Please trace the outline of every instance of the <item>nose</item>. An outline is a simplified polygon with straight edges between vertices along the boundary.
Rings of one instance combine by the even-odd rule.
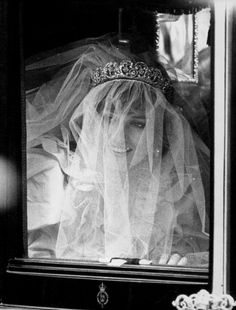
[[[110,134],[110,143],[113,147],[114,146],[121,148],[125,148],[126,144],[126,137],[125,126],[124,122],[118,121],[114,121],[110,126],[110,130],[109,128]]]

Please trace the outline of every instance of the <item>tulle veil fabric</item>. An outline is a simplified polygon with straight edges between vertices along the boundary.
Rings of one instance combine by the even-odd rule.
[[[37,230],[46,231],[50,238],[55,257],[73,259],[95,261],[105,259],[109,260],[113,257],[147,259],[157,263],[162,254],[178,253],[189,258],[189,264],[201,264],[206,262],[208,247],[208,222],[206,194],[209,190],[209,151],[198,135],[193,131],[188,121],[175,104],[176,95],[171,99],[158,88],[139,80],[125,79],[116,79],[94,86],[90,77],[96,68],[105,66],[110,61],[119,63],[123,60],[144,61],[149,65],[155,65],[155,61],[146,55],[138,56],[123,48],[118,48],[106,37],[98,39],[86,40],[67,50],[34,62],[27,67],[28,74],[36,73],[37,78],[42,72],[47,74],[47,80],[43,85],[38,77],[38,85],[30,86],[27,96],[28,200],[28,224],[29,234]],[[48,197],[38,203],[41,186]],[[50,234],[48,227],[57,226],[57,234]],[[48,247],[46,239],[42,239],[41,247]]]

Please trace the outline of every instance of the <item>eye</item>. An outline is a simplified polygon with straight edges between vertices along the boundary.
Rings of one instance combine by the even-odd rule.
[[[132,122],[131,125],[140,129],[143,129],[145,127],[146,123],[144,122],[139,122],[135,121],[137,122]]]
[[[104,119],[106,122],[110,123],[113,117],[113,115],[111,114],[107,115],[104,115]]]

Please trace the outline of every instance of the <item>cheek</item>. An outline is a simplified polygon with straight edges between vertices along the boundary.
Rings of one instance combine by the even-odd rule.
[[[146,152],[146,136],[144,132],[144,129],[140,129],[133,126],[130,126],[126,131],[126,140],[134,150],[138,148],[140,152]]]

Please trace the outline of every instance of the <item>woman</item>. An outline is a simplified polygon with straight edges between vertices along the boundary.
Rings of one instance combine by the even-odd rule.
[[[51,81],[32,92],[28,93],[28,191],[29,256],[34,257],[52,257],[94,261],[110,261],[115,258],[121,258],[126,262],[136,258],[140,262],[148,260],[151,264],[205,265],[208,248],[206,197],[208,178],[208,149],[194,132],[176,104],[180,104],[181,99],[174,90],[173,84],[164,68],[151,53],[133,54],[129,48],[115,45],[113,41],[103,38],[99,40],[91,40],[69,51],[56,55],[30,67],[31,69],[47,67],[53,74]]]

